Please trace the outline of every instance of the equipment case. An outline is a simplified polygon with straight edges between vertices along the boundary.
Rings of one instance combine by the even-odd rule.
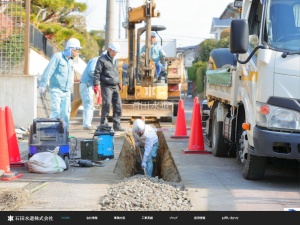
[[[95,137],[96,135],[98,142],[98,158],[101,160],[103,160],[107,158],[111,159],[114,158],[114,130],[110,127],[106,125],[100,125],[97,129],[94,134]]]
[[[30,136],[28,140],[29,151],[28,155],[28,159],[37,153],[42,152],[51,151],[55,149],[55,147],[59,146],[59,151],[58,155],[62,157],[66,164],[67,170],[69,166],[70,151],[69,140],[69,134],[66,123],[60,119],[48,118],[39,118],[35,119],[30,127]]]

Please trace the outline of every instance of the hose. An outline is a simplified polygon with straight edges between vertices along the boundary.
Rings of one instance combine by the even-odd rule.
[[[72,164],[71,165],[71,166],[78,167],[103,167],[105,166],[104,163],[103,163],[99,161],[94,161],[79,159],[81,160],[76,161]]]

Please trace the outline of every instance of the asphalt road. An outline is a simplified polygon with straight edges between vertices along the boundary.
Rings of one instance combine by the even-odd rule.
[[[181,184],[188,189],[194,211],[283,211],[288,208],[295,208],[300,209],[300,174],[299,168],[290,168],[279,166],[268,166],[266,170],[265,179],[258,181],[253,181],[245,180],[242,176],[240,167],[234,158],[217,158],[210,154],[183,154],[182,150],[188,147],[189,139],[174,139],[170,137],[174,134],[175,122],[172,124],[163,124],[162,127],[170,128],[163,132],[167,143],[182,178]],[[13,181],[0,181],[0,188],[3,187],[13,188],[18,187],[30,187],[32,193],[28,202],[18,210],[23,211],[88,211],[99,210],[99,198],[106,194],[107,189],[111,184],[121,179],[113,172],[119,154],[122,148],[124,138],[123,134],[114,136],[115,153],[115,158],[110,160],[104,161],[104,167],[93,167],[87,168],[71,166],[69,170],[56,174],[40,174],[28,172],[28,167],[11,168],[13,172],[18,172],[23,174],[23,176]],[[77,118],[71,122],[70,134],[78,138],[79,141],[88,138],[92,138],[93,133],[82,130],[81,118]],[[193,109],[193,98],[187,98],[184,105],[187,128],[190,126],[190,120]],[[26,160],[27,140],[19,141],[20,151]],[[122,125],[129,128],[129,124],[125,121]],[[97,125],[99,120],[96,117],[94,124]],[[205,150],[210,150],[208,146],[205,143]]]

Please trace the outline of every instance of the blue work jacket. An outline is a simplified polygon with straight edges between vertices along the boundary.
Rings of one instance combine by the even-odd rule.
[[[151,46],[151,51],[150,49],[151,55],[151,57],[153,61],[157,63],[158,62],[159,62],[161,58],[162,58],[166,55],[162,48],[162,47],[158,42],[154,42]],[[141,53],[145,52],[145,47],[146,49],[145,45],[144,45],[141,50]]]
[[[63,91],[70,91],[73,86],[74,82],[74,72],[73,59],[71,58],[67,58],[64,53],[65,52],[59,52],[54,54],[53,54],[45,70],[44,71],[39,84],[40,87],[45,87],[49,84],[50,89],[55,88],[57,88]]]
[[[91,86],[93,86],[94,80],[94,73],[97,61],[99,57],[100,56],[96,57],[95,57],[89,60],[87,65],[81,77],[80,83],[85,83]]]

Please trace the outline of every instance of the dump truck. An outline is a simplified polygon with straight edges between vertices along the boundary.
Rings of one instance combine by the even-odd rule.
[[[162,73],[162,80],[159,82],[154,82],[155,64],[151,57],[151,46],[150,39],[151,31],[155,31],[159,37],[159,32],[167,28],[161,25],[152,25],[152,19],[160,16],[160,12],[156,10],[156,3],[152,0],[148,0],[142,5],[135,8],[129,8],[128,13],[128,20],[125,27],[128,35],[128,57],[119,59],[119,72],[123,87],[120,94],[122,101],[122,117],[143,116],[156,117],[163,121],[171,121],[172,117],[177,115],[178,102],[180,98],[181,90],[181,86],[185,79],[184,60],[181,54],[171,57],[166,56],[162,62],[164,66]],[[145,33],[145,55],[140,55],[142,41],[141,36]],[[144,26],[137,28],[137,25],[143,22]],[[163,39],[160,37],[160,44],[163,45]]]
[[[212,154],[219,157],[236,156],[238,161],[241,165],[243,177],[249,180],[256,180],[264,178],[266,166],[270,163],[279,163],[283,162],[288,165],[299,165],[300,153],[300,59],[300,0],[247,0],[239,1],[235,0],[234,4],[240,14],[239,19],[233,19],[230,28],[230,48],[213,49],[210,54],[209,65],[206,74],[206,98],[209,109],[205,135],[212,149]]]

